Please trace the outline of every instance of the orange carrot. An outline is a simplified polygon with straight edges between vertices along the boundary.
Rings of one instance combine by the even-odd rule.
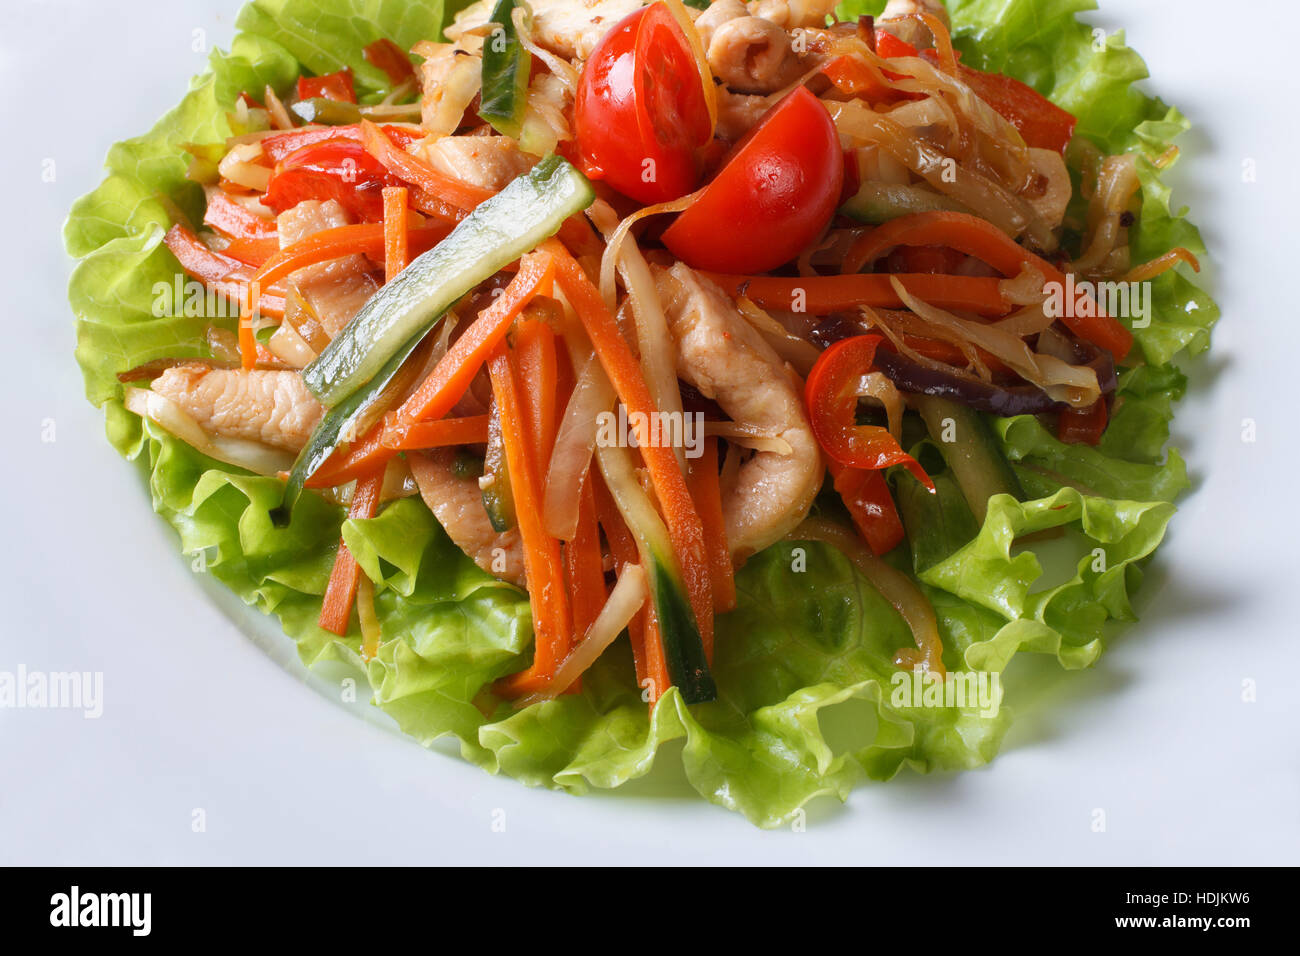
[[[480,415],[454,419],[444,419],[428,422],[403,423],[389,422],[381,434],[381,443],[387,448],[395,450],[417,450],[449,446],[486,443],[488,434],[488,415]]]
[[[574,538],[563,546],[566,575],[572,600],[573,628],[575,640],[585,635],[602,608],[607,597],[592,481],[589,475],[582,488],[577,532]]]
[[[504,336],[515,319],[535,295],[549,293],[554,272],[551,257],[545,254],[529,254],[522,258],[519,271],[501,293],[460,336],[426,379],[398,410],[397,419],[406,422],[443,417],[463,396],[484,362]]]
[[[648,430],[658,412],[638,362],[620,333],[616,320],[580,265],[557,239],[550,239],[541,247],[555,259],[556,278],[579,318],[608,377],[638,428],[638,443],[658,499],[698,625],[706,655],[712,654],[713,628],[713,601],[708,556],[702,524],[673,449],[653,442]]]
[[[361,572],[360,567],[341,538],[324,598],[318,623],[321,628],[342,637],[347,632]],[[384,468],[381,467],[358,481],[348,513],[349,519],[373,518],[377,511],[384,478]]]
[[[407,216],[408,206],[408,193],[404,187],[384,187],[382,191],[383,209],[385,272],[385,281],[390,282],[405,268],[409,260]]]
[[[718,442],[716,436],[704,439],[702,456],[690,462],[688,481],[691,493],[703,525],[712,581],[715,613],[723,613],[735,607],[734,567],[727,541],[721,499],[718,460]]]
[[[553,674],[570,643],[572,618],[564,580],[559,541],[548,535],[543,525],[539,464],[536,460],[534,443],[528,434],[515,356],[500,342],[487,365],[500,418],[520,536],[523,544],[525,570],[535,637],[534,660],[528,669],[499,681],[497,688],[503,697],[518,696],[538,688]]]
[[[265,288],[295,271],[306,266],[356,253],[378,260],[385,256],[385,223],[363,223],[327,229],[309,236],[271,256],[254,276]],[[430,222],[409,230],[408,243],[410,250],[426,251],[447,235],[450,230],[445,224]]]
[[[543,322],[533,320],[516,324],[515,349],[525,389],[522,396],[530,433],[534,440],[536,459],[539,463],[549,463],[553,448],[557,426],[556,409],[558,390],[558,377],[555,333]]]
[[[461,209],[469,211],[494,194],[494,191],[475,186],[445,175],[417,156],[398,147],[380,127],[369,121],[362,120],[360,124],[364,146],[393,176]]]
[[[704,273],[733,295],[746,295],[759,306],[768,309],[806,312],[817,316],[864,306],[903,309],[904,304],[890,284],[890,274],[856,274],[800,277],[731,275]],[[1002,316],[1010,310],[1009,304],[1003,299],[998,278],[920,274],[896,274],[909,293],[926,302],[941,308],[969,311],[985,316]]]
[[[967,213],[944,211],[931,211],[899,217],[868,232],[853,245],[846,258],[848,265],[868,265],[895,246],[943,246],[979,259],[1008,277],[1014,277],[1027,268],[1040,273],[1044,281],[1066,286],[1066,276],[1060,269],[1021,246],[1013,239],[988,221]],[[1061,319],[1076,335],[1111,352],[1118,359],[1122,359],[1132,346],[1132,335],[1120,322],[1106,315],[1075,316],[1070,309]],[[915,277],[905,277],[904,285],[910,293],[925,301],[929,301],[921,290],[913,285]]]

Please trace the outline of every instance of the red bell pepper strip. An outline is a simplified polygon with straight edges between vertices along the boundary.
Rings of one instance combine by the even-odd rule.
[[[410,59],[402,49],[390,39],[384,38],[370,43],[362,49],[364,59],[384,72],[394,86],[415,78],[414,68]]]
[[[391,175],[468,212],[495,193],[491,190],[484,189],[445,175],[435,169],[425,161],[397,146],[380,127],[364,119],[360,125],[364,145],[371,155],[388,170]]]
[[[297,94],[299,99],[322,98],[355,104],[357,103],[351,68],[345,68],[337,72],[314,77],[299,77],[297,84]]]
[[[362,143],[363,137],[359,124],[311,127],[274,133],[263,138],[260,142],[264,155],[274,163],[278,163],[294,152],[307,146],[328,141],[342,140]],[[385,124],[382,129],[392,142],[402,150],[412,142],[423,137],[423,132],[406,127]]]
[[[1095,446],[1099,444],[1108,422],[1108,410],[1104,397],[1088,407],[1079,409],[1071,407],[1061,412],[1058,423],[1058,437],[1061,442],[1072,444],[1085,444]]]
[[[250,286],[255,281],[260,281],[262,289],[259,302],[260,311],[264,316],[283,317],[285,304],[285,290],[271,281],[259,280],[249,267],[238,261],[209,249],[194,233],[177,223],[164,236],[164,243],[177,259],[186,273],[241,307],[250,304]]]
[[[883,472],[847,467],[832,459],[827,463],[835,489],[843,501],[855,526],[873,553],[878,556],[888,553],[904,539],[905,531]]]
[[[1072,114],[1054,104],[1031,87],[1016,79],[1002,74],[979,71],[963,65],[960,69],[960,78],[986,103],[996,112],[1015,126],[1028,146],[1063,153],[1072,139],[1077,120]]]
[[[209,200],[204,215],[204,223],[214,229],[232,238],[255,239],[275,238],[277,234],[277,225],[276,220],[254,214],[245,206],[235,202],[223,192],[215,191]]]
[[[919,463],[904,451],[886,428],[855,423],[859,397],[858,386],[863,376],[872,370],[876,348],[884,339],[878,335],[864,335],[843,340],[834,344],[821,355],[809,374],[805,388],[805,400],[814,434],[828,456],[843,465],[858,469],[877,470],[901,464],[933,491],[933,483]]]

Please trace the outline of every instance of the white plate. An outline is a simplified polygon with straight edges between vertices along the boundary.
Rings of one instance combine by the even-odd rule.
[[[178,557],[175,536],[152,512],[140,480],[103,439],[101,417],[81,397],[58,228],[72,200],[97,185],[106,146],[143,130],[177,101],[213,44],[229,44],[236,0],[116,3],[52,1],[11,5],[0,42],[5,213],[3,236],[5,470],[0,581],[0,669],[103,672],[103,714],[92,720],[70,711],[0,710],[0,863],[330,863],[536,862],[1205,863],[1297,861],[1297,690],[1288,671],[1295,661],[1297,368],[1295,221],[1298,216],[1294,108],[1300,85],[1284,44],[1300,25],[1294,6],[1277,0],[1230,14],[1207,0],[1182,0],[1174,17],[1167,2],[1110,0],[1095,24],[1126,31],[1156,77],[1150,87],[1196,123],[1171,180],[1212,248],[1210,283],[1225,313],[1211,357],[1187,364],[1195,386],[1174,424],[1195,478],[1141,596],[1143,616],[1090,672],[1058,676],[1046,667],[996,763],[972,774],[901,778],[856,790],[847,807],[817,801],[803,833],[761,833],[737,816],[693,798],[674,774],[657,775],[612,795],[575,799],[486,775],[444,752],[431,753],[309,690],[286,638]],[[1257,442],[1241,441],[1246,418],[1256,422]],[[1256,682],[1257,702],[1243,702],[1243,680]],[[1105,811],[1105,833],[1092,829],[1097,809]]]

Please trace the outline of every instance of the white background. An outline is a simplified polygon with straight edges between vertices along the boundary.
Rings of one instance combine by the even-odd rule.
[[[1297,278],[1296,70],[1287,50],[1299,24],[1295,5],[1278,0],[1249,6],[1254,26],[1207,1],[1109,0],[1091,22],[1126,34],[1150,65],[1155,90],[1195,122],[1172,180],[1212,249],[1211,287],[1225,311],[1211,357],[1188,364],[1196,388],[1174,423],[1195,480],[1142,594],[1143,621],[1110,649],[1095,669],[1057,680],[1044,670],[1039,692],[1014,701],[1022,712],[999,760],[977,773],[921,777],[906,772],[892,783],[856,789],[847,806],[825,799],[810,806],[807,832],[759,832],[738,816],[689,797],[674,774],[658,774],[617,794],[574,798],[491,777],[441,752],[432,753],[323,697],[294,667],[287,641],[253,624],[229,595],[188,567],[169,528],[151,512],[144,484],[103,439],[101,414],[84,402],[65,287],[71,266],[61,250],[60,227],[70,203],[100,181],[102,159],[111,142],[142,132],[178,100],[206,57],[191,49],[196,28],[224,48],[232,35],[236,0],[121,2],[5,0],[0,40],[2,317],[3,515],[0,519],[0,669],[103,671],[105,707],[98,721],[65,711],[0,710],[0,863],[297,863],[706,862],[927,864],[1300,862],[1300,763],[1297,753],[1300,677],[1296,659],[1296,401],[1300,386],[1300,322],[1291,285]],[[1244,418],[1257,422],[1258,441],[1241,441]],[[1242,702],[1244,679],[1257,682],[1258,702]],[[195,808],[206,812],[207,832],[191,832]],[[1242,182],[1244,161],[1254,160],[1258,182]],[[42,443],[42,424],[53,419],[58,440]],[[1106,832],[1091,830],[1096,808],[1106,811]],[[41,181],[46,159],[55,160],[55,182]],[[505,812],[505,833],[490,828],[497,808]]]

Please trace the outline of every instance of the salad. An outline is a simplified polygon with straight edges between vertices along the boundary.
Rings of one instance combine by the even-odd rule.
[[[454,11],[426,1],[356,17],[349,0],[256,0],[241,11],[236,40],[151,134],[114,146],[105,183],[75,206],[67,226],[80,365],[115,446],[146,469],[154,503],[195,563],[281,622],[309,666],[333,661],[365,676],[376,704],[425,745],[448,735],[484,769],[575,792],[618,786],[672,760],[699,794],[769,827],[801,819],[806,801],[898,772],[972,768],[991,760],[1010,722],[1002,679],[1019,655],[1047,655],[1069,670],[1092,665],[1116,623],[1135,618],[1131,598],[1189,480],[1178,452],[1166,449],[1173,406],[1187,385],[1174,356],[1204,350],[1218,310],[1193,281],[1204,247],[1161,183],[1186,120],[1132,86],[1146,72],[1134,52],[1074,19],[1087,0],[753,0],[484,0]]]

